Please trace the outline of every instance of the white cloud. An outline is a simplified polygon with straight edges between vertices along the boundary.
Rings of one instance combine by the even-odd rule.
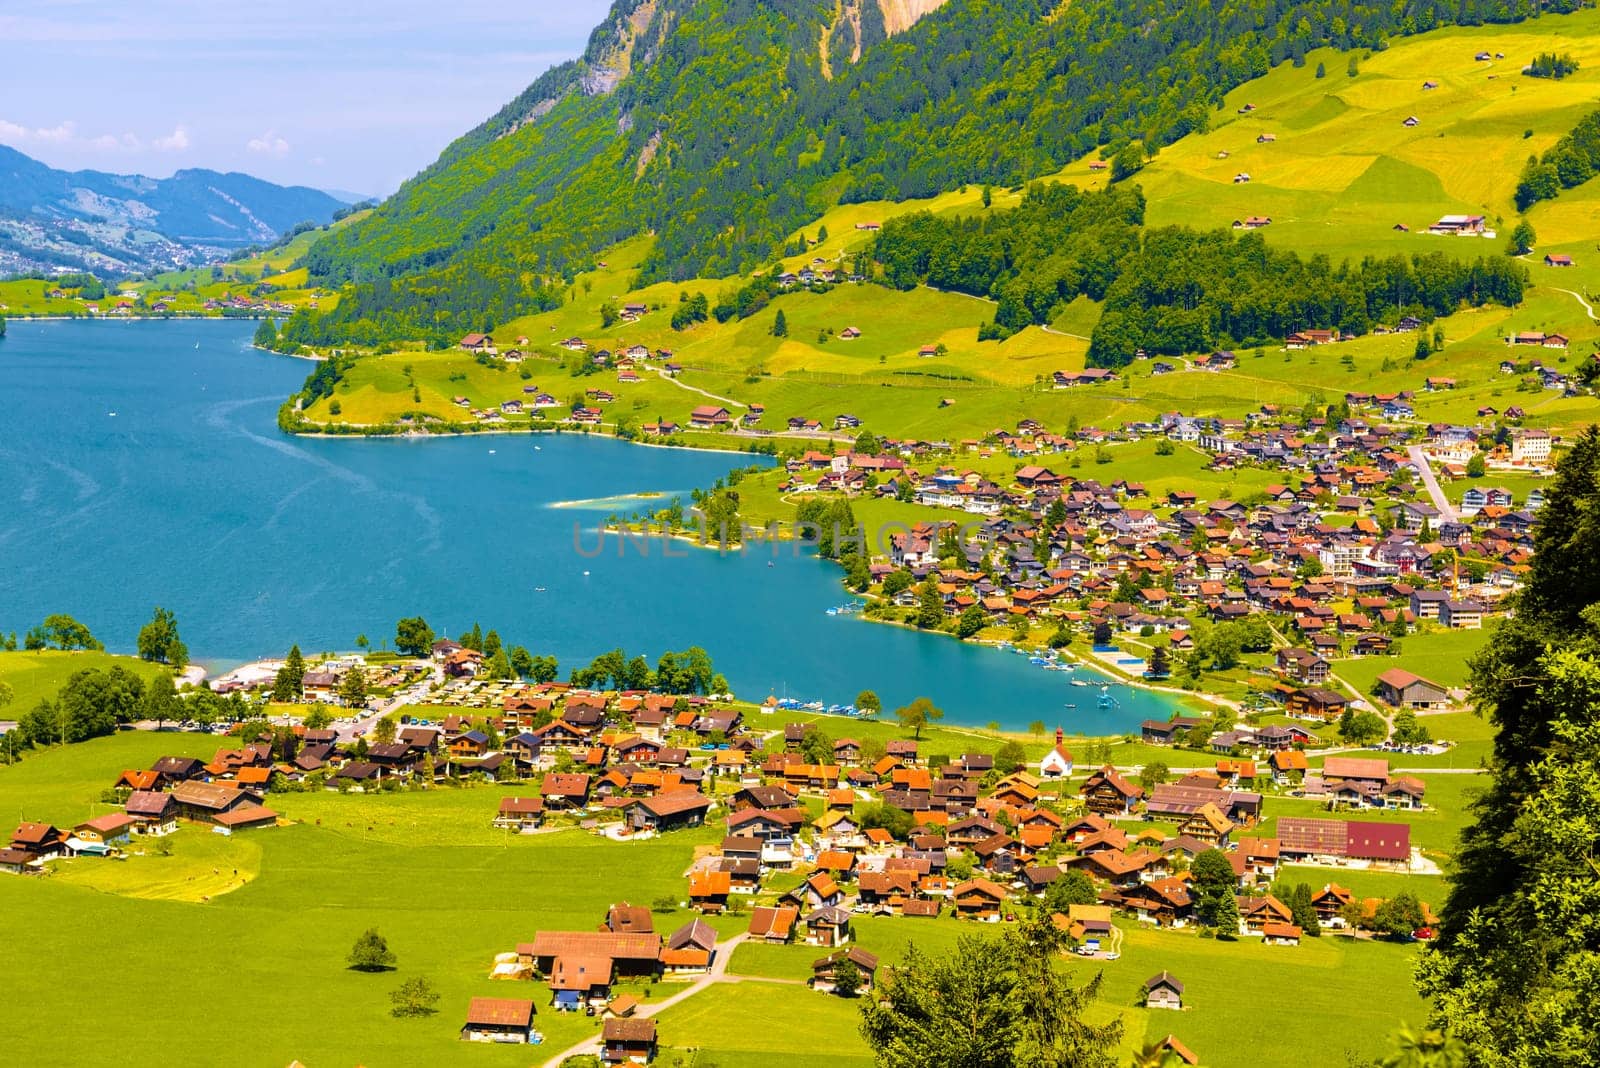
[[[252,153],[279,156],[286,156],[290,150],[290,144],[283,138],[270,130],[260,136],[247,141],[246,148]]]
[[[191,142],[188,134],[183,125],[178,125],[170,135],[156,138],[152,143],[154,147],[160,150],[182,151],[190,147]]]
[[[41,141],[57,143],[71,142],[75,136],[75,123],[67,121],[48,129],[36,129],[33,133],[33,137]]]
[[[0,118],[0,141],[16,144],[38,143],[90,149],[102,152],[124,151],[139,152],[144,146],[140,138],[132,132],[126,132],[119,135],[106,133],[91,137],[78,135],[75,122],[64,121],[51,128],[32,128]]]

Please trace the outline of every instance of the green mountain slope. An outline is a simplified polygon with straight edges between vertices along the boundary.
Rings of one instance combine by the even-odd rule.
[[[972,182],[1008,186],[1055,170],[1099,145],[1166,144],[1204,127],[1226,91],[1318,46],[1381,48],[1393,37],[1451,24],[1519,20],[1525,11],[1496,0],[1334,0],[1318,3],[1248,0],[1199,5],[1178,0],[952,0],[942,6],[867,0],[618,0],[581,60],[555,68],[405,186],[367,221],[317,245],[305,261],[314,278],[355,288],[315,334],[365,340],[399,337],[442,338],[559,304],[568,281],[616,241],[649,232],[656,242],[640,269],[642,282],[735,275],[772,257],[783,236],[838,202],[925,196]],[[1579,0],[1552,0],[1544,12],[1575,10]]]

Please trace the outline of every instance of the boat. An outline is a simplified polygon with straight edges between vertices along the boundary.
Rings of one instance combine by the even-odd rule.
[[[1029,659],[1029,663],[1034,665],[1045,666],[1049,665],[1052,662],[1047,658],[1039,656],[1031,656]]]
[[[493,449],[488,450],[488,451],[490,455],[494,455],[497,451]]]
[[[1070,684],[1074,686],[1085,687],[1089,685],[1085,680],[1079,679],[1070,679]]]
[[[546,587],[542,586],[538,586],[534,588],[534,592],[538,593],[542,593],[547,592]]]

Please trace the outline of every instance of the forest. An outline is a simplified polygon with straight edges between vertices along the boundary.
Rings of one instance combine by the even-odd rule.
[[[1555,198],[1563,190],[1581,185],[1600,171],[1600,112],[1594,112],[1580,120],[1574,129],[1561,137],[1542,157],[1529,157],[1520,179],[1515,196],[1517,207],[1524,211],[1539,201]]]
[[[918,213],[886,222],[872,248],[879,282],[902,290],[924,284],[996,300],[995,320],[983,327],[980,337],[1004,337],[1029,324],[1046,324],[1080,294],[1104,302],[1104,313],[1092,336],[1089,361],[1097,367],[1122,367],[1139,352],[1174,355],[1279,341],[1296,330],[1334,327],[1356,335],[1409,314],[1428,321],[1470,304],[1520,304],[1528,273],[1521,265],[1505,257],[1484,258],[1467,265],[1439,253],[1340,264],[1269,246],[1258,233],[1237,237],[1228,230],[1142,229],[1144,201],[1137,189],[1123,184],[1093,194],[1055,183],[1031,189],[1017,208],[962,219]]]
[[[1120,271],[1120,264],[1138,249],[1145,200],[1136,188],[1120,185],[1099,193],[1082,193],[1074,186],[1053,183],[1030,189],[1016,209],[962,218],[937,217],[925,212],[889,220],[876,238],[871,255],[881,267],[881,282],[902,290],[921,284],[993,299],[999,305],[988,336],[1005,336],[1031,323],[1046,323],[1059,307],[1081,294],[1100,301]]]
[[[1304,329],[1331,328],[1358,335],[1411,314],[1427,321],[1473,304],[1519,305],[1527,282],[1526,268],[1506,257],[1488,257],[1466,264],[1440,253],[1374,258],[1334,266],[1325,255],[1303,259],[1292,251],[1271,248],[1258,233],[1236,238],[1231,232],[1165,228],[1147,232],[1139,252],[1124,261],[1118,278],[1107,291],[1103,315],[1092,335],[1088,361],[1094,366],[1115,367],[1128,363],[1140,349],[1150,354],[1183,354],[1223,347],[1265,344]]]
[[[1013,188],[1098,148],[1108,157],[1137,142],[1149,151],[1205,126],[1225,92],[1281,62],[1300,62],[1312,48],[1382,49],[1390,38],[1447,25],[1518,21],[1535,13],[1524,4],[1497,0],[1232,0],[1202,5],[1173,0],[957,0],[889,40],[869,18],[860,62],[848,66],[846,41],[830,44],[832,78],[823,74],[817,43],[836,7],[821,0],[658,0],[642,30],[624,29],[641,0],[619,0],[581,61],[555,68],[484,125],[464,136],[369,217],[318,242],[303,260],[317,281],[355,289],[318,325],[294,326],[296,333],[360,341],[445,339],[556,304],[576,273],[593,266],[601,249],[644,232],[656,237],[639,282],[735,276],[768,261],[788,234],[839,201],[913,198],[975,182]],[[1546,0],[1543,13],[1574,10],[1580,0]]]

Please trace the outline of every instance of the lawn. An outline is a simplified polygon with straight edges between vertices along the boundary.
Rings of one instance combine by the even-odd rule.
[[[660,1015],[659,1029],[667,1048],[686,1054],[698,1051],[690,1063],[728,1068],[768,1068],[775,1063],[820,1068],[871,1068],[873,1061],[870,1049],[858,1033],[859,1003],[817,993],[792,985],[751,981],[720,986],[715,992],[693,997]]]
[[[190,733],[129,731],[117,735],[39,751],[27,751],[17,764],[0,769],[0,811],[9,817],[50,822],[67,827],[112,810],[98,799],[111,786],[124,768],[146,768],[163,755],[194,756],[209,759],[229,742],[227,738]]]
[[[1375,871],[1344,870],[1308,865],[1283,865],[1278,872],[1278,881],[1285,884],[1304,883],[1311,886],[1314,892],[1331,883],[1336,883],[1360,897],[1374,897],[1389,898],[1407,892],[1436,909],[1443,907],[1449,889],[1444,877]]]
[[[14,693],[12,705],[0,707],[0,719],[14,719],[35,706],[40,700],[53,698],[73,674],[83,670],[104,669],[117,664],[145,678],[151,677],[161,670],[161,666],[130,657],[113,655],[100,652],[28,651],[0,652],[0,680],[10,685]]]
[[[1410,980],[1417,949],[1338,938],[1304,939],[1299,947],[1270,947],[1253,938],[1226,942],[1186,933],[1125,926],[1121,960],[1106,964],[1072,961],[1084,979],[1096,968],[1105,971],[1104,1000],[1127,1008],[1130,1026],[1144,1025],[1140,1041],[1157,1041],[1171,1032],[1196,1052],[1207,1066],[1246,1068],[1263,1064],[1344,1064],[1350,1055],[1372,1059],[1385,1049],[1388,1035],[1403,1024],[1420,1025],[1427,1010]],[[1183,1012],[1136,1009],[1144,980],[1166,969],[1185,984]],[[1264,1025],[1262,1011],[1281,1010],[1292,1025]],[[1315,1036],[1314,1053],[1307,1050],[1307,1036]]]
[[[1469,658],[1490,641],[1493,627],[1476,630],[1434,630],[1409,634],[1400,640],[1400,656],[1346,659],[1333,661],[1333,671],[1362,694],[1370,694],[1375,681],[1380,674],[1395,668],[1407,670],[1450,688],[1465,687],[1469,680]]]

